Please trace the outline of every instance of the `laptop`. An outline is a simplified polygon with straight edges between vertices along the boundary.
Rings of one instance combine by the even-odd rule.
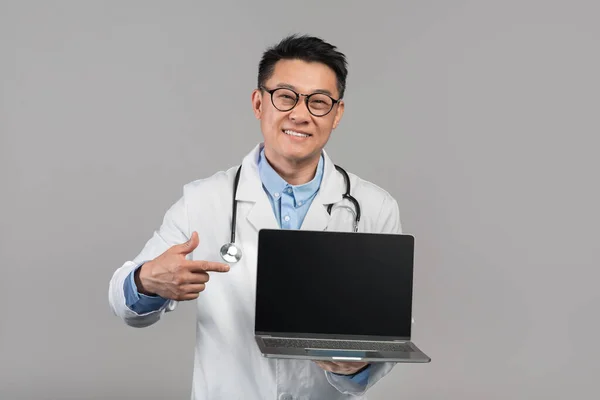
[[[430,358],[411,341],[413,282],[414,236],[406,234],[392,234],[270,229],[260,229],[258,237],[258,245],[255,314],[255,340],[264,357],[340,361],[381,362],[385,361],[418,363],[431,362]]]

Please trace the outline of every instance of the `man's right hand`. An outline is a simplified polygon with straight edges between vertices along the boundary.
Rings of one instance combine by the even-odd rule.
[[[184,243],[172,246],[162,254],[153,260],[145,263],[136,271],[135,282],[139,292],[150,296],[157,295],[167,299],[182,301],[196,299],[205,288],[205,284],[209,279],[208,271],[221,272],[229,271],[229,265],[224,263],[204,261],[192,261],[185,259],[186,255],[192,252],[199,244],[198,232],[193,232],[190,240]]]

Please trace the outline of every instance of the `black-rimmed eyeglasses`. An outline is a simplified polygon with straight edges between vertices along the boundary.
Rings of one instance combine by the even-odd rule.
[[[284,112],[292,110],[298,103],[300,96],[304,96],[307,108],[312,115],[319,117],[325,116],[332,110],[334,105],[340,101],[339,99],[335,99],[330,96],[323,93],[301,94],[287,88],[276,88],[270,90],[262,86],[260,88],[264,90],[271,95],[271,100],[274,107],[278,110]]]

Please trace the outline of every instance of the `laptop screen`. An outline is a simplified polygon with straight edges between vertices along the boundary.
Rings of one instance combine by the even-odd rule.
[[[260,230],[259,235],[255,331],[260,332],[391,336],[410,337],[412,301],[414,238],[408,235],[289,230]]]

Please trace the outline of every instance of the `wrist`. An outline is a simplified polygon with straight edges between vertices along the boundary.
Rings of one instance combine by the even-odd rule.
[[[139,293],[149,296],[156,296],[149,287],[150,286],[147,278],[151,269],[151,262],[146,262],[140,267],[136,270],[134,274],[134,278],[135,284]]]

